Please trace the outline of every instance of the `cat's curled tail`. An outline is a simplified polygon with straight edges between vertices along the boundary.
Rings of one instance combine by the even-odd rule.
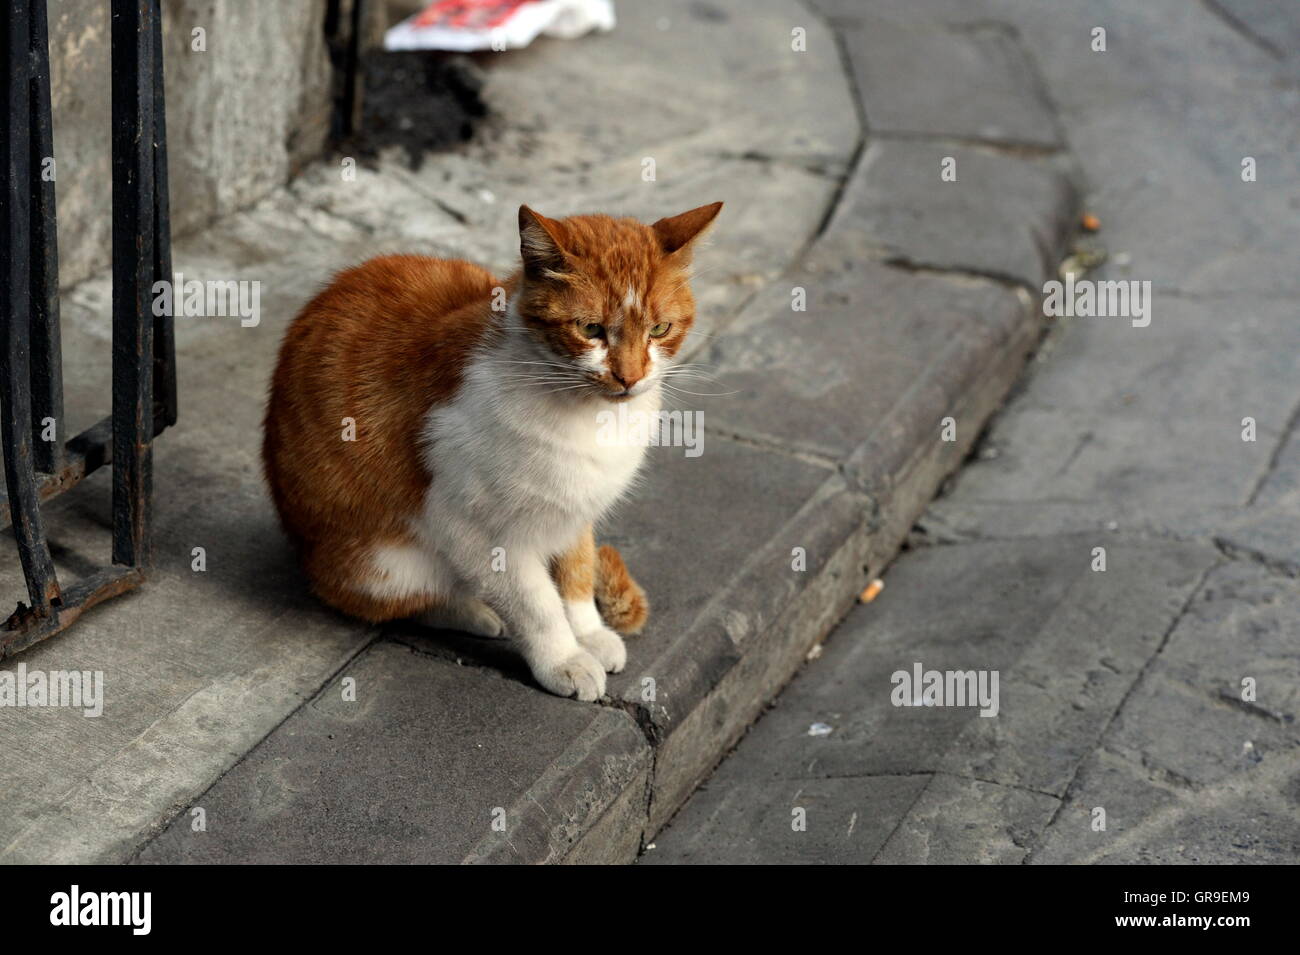
[[[625,634],[638,633],[647,621],[649,610],[648,600],[642,587],[633,580],[618,550],[610,545],[603,545],[598,549],[595,579],[595,600],[602,619],[612,629]]]

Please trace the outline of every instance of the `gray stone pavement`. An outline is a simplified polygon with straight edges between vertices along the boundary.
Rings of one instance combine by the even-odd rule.
[[[971,460],[919,520],[875,601],[859,605],[642,857],[642,862],[1117,863],[1294,863],[1300,859],[1300,579],[1300,280],[1294,267],[1300,243],[1300,7],[1235,0],[1040,4],[1019,0],[913,0],[864,4],[818,0],[853,50],[854,38],[884,31],[920,51],[945,48],[974,83],[967,53],[978,37],[1013,35],[1032,55],[1066,143],[1083,168],[1086,208],[1098,216],[1109,262],[1090,278],[1152,281],[1152,323],[1137,328],[1126,318],[1059,318],[1014,398],[993,420]],[[920,663],[925,669],[998,672],[1000,711],[987,719],[969,707],[894,706],[892,675]],[[902,55],[858,70],[859,81],[912,88],[925,65]],[[927,137],[951,105],[937,102],[900,114],[881,108],[884,126]],[[1031,147],[1033,137],[980,111],[979,128]],[[1106,52],[1089,48],[1094,26],[1107,30]],[[1259,180],[1243,182],[1242,159],[1255,158]],[[950,259],[926,244],[926,264],[943,267]],[[1243,441],[1243,418],[1255,419],[1256,441]],[[865,92],[867,123],[873,129],[872,93]]]
[[[107,696],[103,718],[65,710],[0,709],[0,861],[475,861],[631,861],[850,608],[855,594],[889,561],[944,478],[958,466],[1038,342],[1043,324],[1030,293],[1055,269],[1077,215],[1076,175],[1053,104],[1032,79],[1036,53],[1003,27],[958,31],[904,24],[895,34],[825,19],[792,0],[728,3],[620,4],[621,28],[574,44],[541,42],[491,65],[485,95],[496,119],[465,149],[429,158],[418,173],[389,160],[347,182],[334,162],[320,162],[255,207],[177,243],[175,264],[187,277],[261,280],[261,323],[209,318],[179,323],[181,423],[156,443],[157,574],[143,590],[99,608],[67,633],[22,655],[30,669],[103,669]],[[507,646],[404,624],[371,629],[328,612],[310,598],[275,524],[256,461],[265,384],[285,323],[334,268],[395,249],[467,257],[507,270],[515,257],[515,206],[524,200],[551,214],[610,208],[648,218],[719,197],[728,205],[696,278],[701,320],[693,357],[711,365],[724,395],[707,400],[704,455],[657,449],[643,489],[603,529],[650,591],[655,616],[600,706],[553,698],[537,689]],[[68,401],[75,427],[96,419],[106,398],[107,278],[94,279],[65,294]],[[924,128],[863,133],[858,110],[873,103],[904,116],[915,89],[853,85],[877,55],[907,47],[959,57],[965,68],[949,77],[931,69]],[[99,475],[46,510],[60,568],[71,575],[106,548],[107,475]],[[946,156],[956,156],[962,189],[937,177]],[[901,809],[914,781],[881,789]],[[1171,554],[1167,590],[1176,590],[1186,568]],[[944,417],[960,422],[954,441],[940,438]],[[16,570],[6,565],[0,585],[17,594]],[[207,570],[193,570],[193,547],[206,549]],[[644,158],[656,159],[657,179],[642,180]],[[1038,805],[1014,798],[1007,805],[1027,814]],[[827,783],[823,799],[854,785]]]

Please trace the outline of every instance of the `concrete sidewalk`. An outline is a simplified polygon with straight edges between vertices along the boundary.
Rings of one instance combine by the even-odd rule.
[[[108,697],[103,718],[56,710],[0,710],[0,861],[628,861],[661,828],[891,557],[943,478],[958,465],[1036,344],[1042,326],[1031,292],[1051,273],[1075,221],[1076,201],[1059,126],[1024,47],[1009,30],[836,31],[793,0],[725,4],[676,1],[654,5],[622,4],[616,32],[570,44],[542,42],[499,59],[484,92],[497,121],[462,151],[430,158],[417,174],[392,161],[343,182],[336,164],[318,163],[282,193],[176,246],[176,267],[188,277],[260,279],[263,321],[254,329],[225,318],[178,322],[182,422],[156,444],[157,574],[146,589],[98,609],[66,634],[23,655],[29,669],[103,669]],[[648,588],[656,612],[602,706],[554,698],[537,689],[507,646],[400,624],[376,630],[336,616],[311,599],[275,524],[256,461],[265,384],[285,323],[333,269],[398,249],[475,259],[509,271],[516,252],[515,207],[524,200],[550,215],[605,209],[651,218],[714,199],[728,202],[711,246],[700,253],[697,352],[732,395],[705,403],[705,454],[658,448],[644,490],[603,530]],[[68,405],[93,421],[106,399],[107,278],[82,284],[65,298]],[[106,546],[107,474],[47,509],[61,567],[73,570]],[[906,51],[964,62],[969,75],[932,76],[929,100],[955,106],[917,112],[916,90],[870,71]],[[864,142],[858,117],[863,104],[922,124],[875,124]],[[946,157],[955,158],[963,190],[938,178]],[[960,421],[954,440],[942,439],[944,418]],[[193,548],[205,548],[206,571],[193,571]],[[642,180],[643,159],[655,159],[656,180]],[[17,592],[15,567],[0,582]],[[802,288],[808,311],[791,309]]]
[[[1300,357],[1295,260],[1300,243],[1299,9],[1227,0],[1106,5],[995,0],[887,3],[891,31],[943,21],[960,33],[1012,23],[1042,68],[1090,190],[1085,205],[1099,217],[1110,262],[1090,279],[1151,281],[1150,325],[1121,316],[1061,318],[1010,405],[997,416],[970,463],[921,519],[878,600],[858,607],[643,857],[645,862],[1114,863],[1291,863],[1300,861],[1300,662],[1295,637],[1300,608]],[[924,670],[997,672],[1001,708],[989,719],[970,707],[895,706],[893,674]],[[847,34],[878,30],[848,3],[817,0]],[[1107,29],[1108,51],[1091,50],[1091,30]],[[1257,162],[1258,181],[1242,180],[1247,155]],[[792,829],[792,813],[802,809],[807,828]]]

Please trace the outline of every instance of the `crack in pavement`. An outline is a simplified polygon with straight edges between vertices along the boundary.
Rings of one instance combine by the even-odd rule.
[[[1236,34],[1249,42],[1253,46],[1278,60],[1285,59],[1285,53],[1274,45],[1271,41],[1257,34],[1245,23],[1229,11],[1223,8],[1217,0],[1202,0],[1202,6],[1210,13],[1228,27]]]
[[[1052,828],[1064,807],[1069,801],[1078,781],[1080,773],[1089,756],[1104,748],[1104,740],[1119,713],[1123,710],[1136,690],[1146,679],[1155,662],[1162,654],[1178,624],[1188,612],[1197,595],[1201,593],[1210,573],[1222,563],[1216,562],[1210,565],[1200,574],[1198,579],[1162,636],[1159,645],[1144,664],[1115,708],[1095,736],[1095,744],[1088,754],[1076,761],[1073,771],[1061,797],[1061,802],[1052,816],[1034,837],[1034,848],[1025,856],[1024,863],[1028,864],[1040,848],[1043,835]]]

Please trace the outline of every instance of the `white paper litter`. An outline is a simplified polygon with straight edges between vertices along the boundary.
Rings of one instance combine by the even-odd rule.
[[[436,0],[421,11],[389,29],[384,36],[385,50],[442,50],[451,51],[502,50],[523,48],[542,34],[563,39],[577,38],[593,30],[607,32],[615,27],[615,14],[612,0]]]

